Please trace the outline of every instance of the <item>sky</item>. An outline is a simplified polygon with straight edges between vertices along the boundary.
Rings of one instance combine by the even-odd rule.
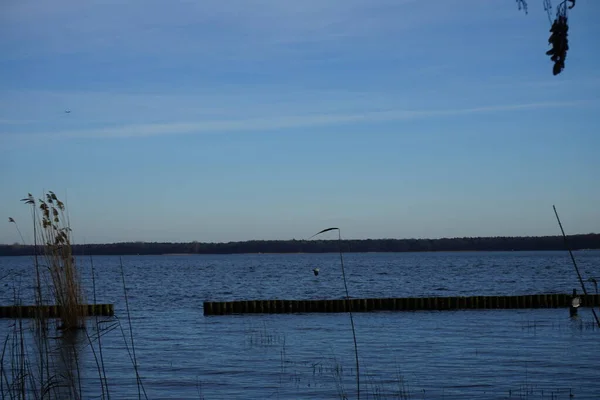
[[[554,77],[547,51],[550,22],[541,0],[530,0],[527,14],[512,0],[305,0],[301,2],[274,0],[186,1],[8,0],[0,3],[0,218],[0,243],[21,242],[10,216],[16,220],[27,241],[31,241],[31,210],[19,201],[29,193],[39,197],[50,189],[66,202],[76,243],[135,241],[195,241],[218,242],[260,239],[303,239],[324,228],[337,225],[345,238],[418,238],[551,235],[560,234],[551,205],[557,207],[567,233],[600,232],[600,56],[597,40],[600,35],[600,1],[580,0],[570,14],[569,49],[564,72]]]

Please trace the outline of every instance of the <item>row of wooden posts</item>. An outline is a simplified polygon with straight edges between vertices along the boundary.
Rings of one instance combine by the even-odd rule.
[[[60,307],[55,305],[34,306],[30,305],[26,305],[22,306],[0,306],[0,318],[35,318],[39,317],[44,318],[56,318],[60,316]],[[87,316],[114,316],[114,304],[84,304],[80,306],[80,315]]]
[[[320,313],[386,311],[446,310],[471,309],[514,309],[537,308],[554,308],[571,307],[572,294],[536,294],[534,295],[498,296],[442,297],[394,298],[384,298],[305,300],[249,300],[222,302],[204,301],[204,315],[217,315],[259,313]],[[585,296],[581,294],[581,307],[587,307],[600,306],[600,295],[595,294]]]
[[[533,295],[499,296],[441,297],[381,298],[345,299],[287,300],[247,300],[223,302],[204,301],[204,315],[216,315],[258,313],[318,313],[390,311],[445,310],[474,309],[514,309],[537,308],[562,308],[571,306],[572,294],[537,294]],[[0,318],[33,318],[38,317],[55,318],[60,316],[60,308],[54,304],[44,306],[0,306]],[[85,304],[81,306],[81,315],[94,316],[114,316],[114,304]],[[581,307],[595,307],[600,306],[600,295],[596,294],[580,295]]]

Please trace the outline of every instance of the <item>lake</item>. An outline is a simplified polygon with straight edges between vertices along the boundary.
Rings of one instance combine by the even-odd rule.
[[[250,255],[130,256],[122,258],[137,364],[146,395],[150,399],[331,399],[356,398],[354,349],[348,314],[298,314],[203,316],[203,302],[254,299],[308,299],[341,298],[345,295],[338,254],[254,254]],[[361,399],[572,399],[597,399],[600,392],[600,330],[594,324],[590,308],[585,308],[572,320],[567,309],[432,311],[355,313],[355,320],[361,372]],[[505,295],[570,292],[581,288],[567,252],[459,252],[455,253],[344,253],[350,297],[376,297]],[[96,286],[97,303],[115,303],[116,318],[100,318],[101,343],[108,388],[112,398],[139,398],[132,360],[133,355],[119,257],[93,257],[96,279],[91,278],[90,258],[78,259],[89,303],[93,301],[92,282]],[[12,305],[16,297],[33,304],[33,263],[31,257],[0,257],[0,305]],[[75,359],[61,355],[60,369],[79,370],[82,398],[100,397],[98,340],[91,347],[84,333],[68,340],[77,350]],[[584,279],[592,277],[600,280],[600,251],[579,251],[574,253]],[[8,339],[15,322],[0,319],[0,336]],[[87,320],[91,338],[97,336],[94,317]],[[54,339],[57,354],[66,346],[63,339]],[[312,274],[315,267],[320,267],[319,277]],[[595,292],[593,284],[587,283],[588,291]]]

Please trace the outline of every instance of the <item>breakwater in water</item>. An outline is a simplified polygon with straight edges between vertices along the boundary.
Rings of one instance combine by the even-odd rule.
[[[349,299],[283,300],[250,300],[219,302],[204,301],[204,315],[252,314],[295,313],[320,313],[390,311],[445,310],[476,309],[515,309],[538,308],[567,308],[571,306],[572,294],[536,294],[532,295],[496,296],[440,297],[377,298]],[[581,307],[587,307],[600,306],[600,294],[588,294],[587,296],[581,295]]]
[[[59,306],[53,305],[36,306],[30,305],[25,305],[21,306],[0,306],[0,318],[34,318],[38,317],[47,318],[56,318],[61,315]],[[79,307],[81,307],[80,314],[84,316],[114,316],[114,304],[84,304]]]

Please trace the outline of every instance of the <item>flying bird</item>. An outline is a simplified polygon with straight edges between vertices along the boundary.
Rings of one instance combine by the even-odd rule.
[[[65,110],[65,113],[69,114],[70,112],[71,114],[71,110]]]

